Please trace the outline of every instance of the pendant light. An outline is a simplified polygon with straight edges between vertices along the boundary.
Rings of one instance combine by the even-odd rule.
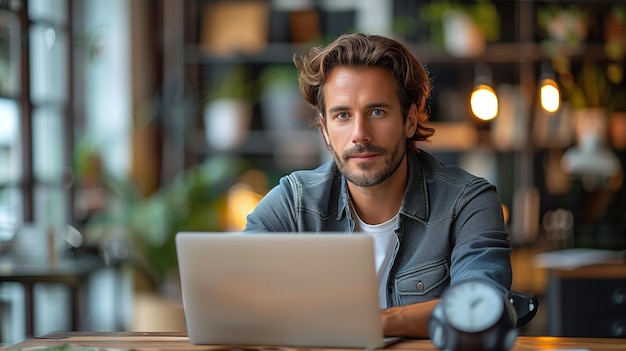
[[[542,109],[546,112],[550,114],[556,113],[561,108],[561,92],[554,73],[547,63],[543,62],[542,65],[542,73],[540,78],[539,91],[539,102]]]
[[[474,116],[483,121],[489,121],[496,117],[498,113],[498,100],[497,95],[492,86],[491,77],[491,71],[489,67],[483,64],[477,64],[475,68],[475,77],[474,88],[470,97],[470,107]]]

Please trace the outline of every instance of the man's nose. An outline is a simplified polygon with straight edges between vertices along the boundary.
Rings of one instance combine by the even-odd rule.
[[[372,136],[371,133],[371,127],[372,129],[371,121],[365,116],[361,114],[357,114],[354,119],[353,131],[352,136],[352,142],[355,144],[367,144],[371,143]]]

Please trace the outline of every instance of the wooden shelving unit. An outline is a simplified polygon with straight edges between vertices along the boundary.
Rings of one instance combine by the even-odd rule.
[[[537,12],[540,7],[559,5],[590,5],[590,11],[607,11],[612,1],[578,1],[558,2],[547,0],[543,1],[494,1],[500,16],[501,37],[498,41],[489,43],[484,53],[476,57],[467,58],[453,57],[429,39],[427,33],[412,33],[405,35],[409,46],[430,71],[434,81],[434,89],[430,104],[432,122],[440,127],[441,133],[466,127],[475,130],[471,135],[475,142],[446,144],[446,136],[441,134],[438,146],[429,151],[441,154],[453,162],[479,146],[492,150],[495,154],[500,180],[499,191],[504,202],[512,211],[516,189],[537,187],[542,192],[543,173],[542,160],[548,150],[537,146],[533,139],[533,128],[537,98],[537,86],[543,67],[550,63],[551,58],[544,50],[543,39],[538,31]],[[176,47],[183,47],[182,52],[171,52],[183,66],[186,93],[196,102],[190,111],[194,116],[194,130],[184,152],[186,159],[196,162],[211,156],[224,153],[207,147],[203,134],[202,109],[203,95],[216,88],[214,77],[227,67],[236,65],[245,66],[250,72],[249,78],[256,81],[266,67],[291,66],[292,54],[306,50],[317,43],[293,42],[269,39],[265,47],[257,52],[236,52],[226,55],[215,52],[202,42],[201,31],[205,6],[216,0],[195,0],[184,2],[182,19],[173,25],[182,25],[185,33]],[[488,65],[492,70],[494,84],[506,83],[519,89],[525,116],[521,128],[525,139],[524,146],[505,150],[495,149],[489,136],[491,125],[476,123],[467,108],[449,121],[442,111],[448,106],[441,106],[440,98],[444,92],[454,91],[458,97],[469,96],[474,83],[476,64]],[[266,131],[263,112],[256,101],[253,110],[253,119],[248,139],[239,149],[229,150],[226,154],[253,160],[255,166],[274,175],[286,174],[290,169],[277,167],[274,162],[275,150],[272,137]],[[596,27],[595,37],[586,41],[583,45],[561,48],[561,52],[575,64],[588,60],[599,62],[606,61],[604,44],[598,37]],[[395,11],[414,11],[430,1],[419,1],[393,0]],[[321,2],[316,2],[315,11],[324,11]],[[563,199],[553,202],[547,197],[549,205],[563,203]],[[344,12],[347,24],[355,19]],[[333,33],[322,33],[322,38],[331,38]],[[541,197],[551,196],[541,192]],[[341,15],[333,14],[335,20]]]

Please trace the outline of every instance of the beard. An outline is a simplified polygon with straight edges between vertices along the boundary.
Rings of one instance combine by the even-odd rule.
[[[357,186],[364,187],[371,187],[380,184],[392,176],[400,166],[406,154],[406,147],[405,142],[406,138],[403,132],[403,137],[399,139],[397,143],[392,150],[388,150],[380,146],[365,144],[358,144],[354,147],[344,152],[340,156],[336,151],[331,144],[327,144],[327,147],[331,153],[336,164],[339,170],[347,180]],[[368,152],[380,154],[384,157],[384,167],[379,170],[373,170],[374,163],[361,163],[357,164],[358,170],[350,170],[346,163],[352,155],[358,154]]]

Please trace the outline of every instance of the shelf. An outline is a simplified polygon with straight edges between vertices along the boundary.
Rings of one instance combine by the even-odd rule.
[[[210,154],[234,154],[257,155],[272,155],[275,151],[273,142],[265,132],[257,130],[250,130],[247,134],[246,138],[243,144],[231,150],[221,150],[213,148],[208,144],[202,131],[198,131],[193,135],[192,140],[193,140],[192,147],[195,152]]]
[[[455,57],[448,54],[442,49],[432,44],[427,43],[409,44],[408,46],[423,64],[433,63],[442,64],[475,63],[491,63],[518,64],[524,62],[538,62],[550,58],[543,53],[542,44],[534,42],[524,43],[494,43],[487,45],[485,53],[477,57]],[[199,45],[188,45],[185,50],[186,63],[195,64],[239,63],[260,64],[270,64],[291,63],[294,53],[305,52],[317,43],[272,43],[267,45],[265,50],[255,54],[236,52],[230,55],[220,55],[211,52],[210,48]],[[595,60],[601,60],[606,59],[603,44],[587,44],[579,47],[562,47],[561,54],[574,58],[587,58]]]
[[[440,49],[431,45],[426,44],[410,45],[411,49],[423,63],[446,63],[450,64],[459,63],[508,63],[513,64],[539,62],[550,58],[543,51],[542,44],[534,42],[518,43],[496,43],[487,45],[485,53],[477,57],[460,58],[451,56]],[[580,58],[584,57],[596,60],[601,59],[605,59],[604,47],[600,44],[588,44],[577,48],[573,47],[565,47],[560,51],[563,55],[574,58]]]
[[[241,52],[236,52],[230,55],[216,54],[212,52],[209,48],[199,45],[188,45],[185,50],[186,56],[186,63],[193,64],[208,64],[231,63],[246,63],[269,64],[292,63],[293,54],[297,52],[303,52],[309,49],[313,44],[274,43],[267,45],[265,50],[256,54],[252,54]]]

